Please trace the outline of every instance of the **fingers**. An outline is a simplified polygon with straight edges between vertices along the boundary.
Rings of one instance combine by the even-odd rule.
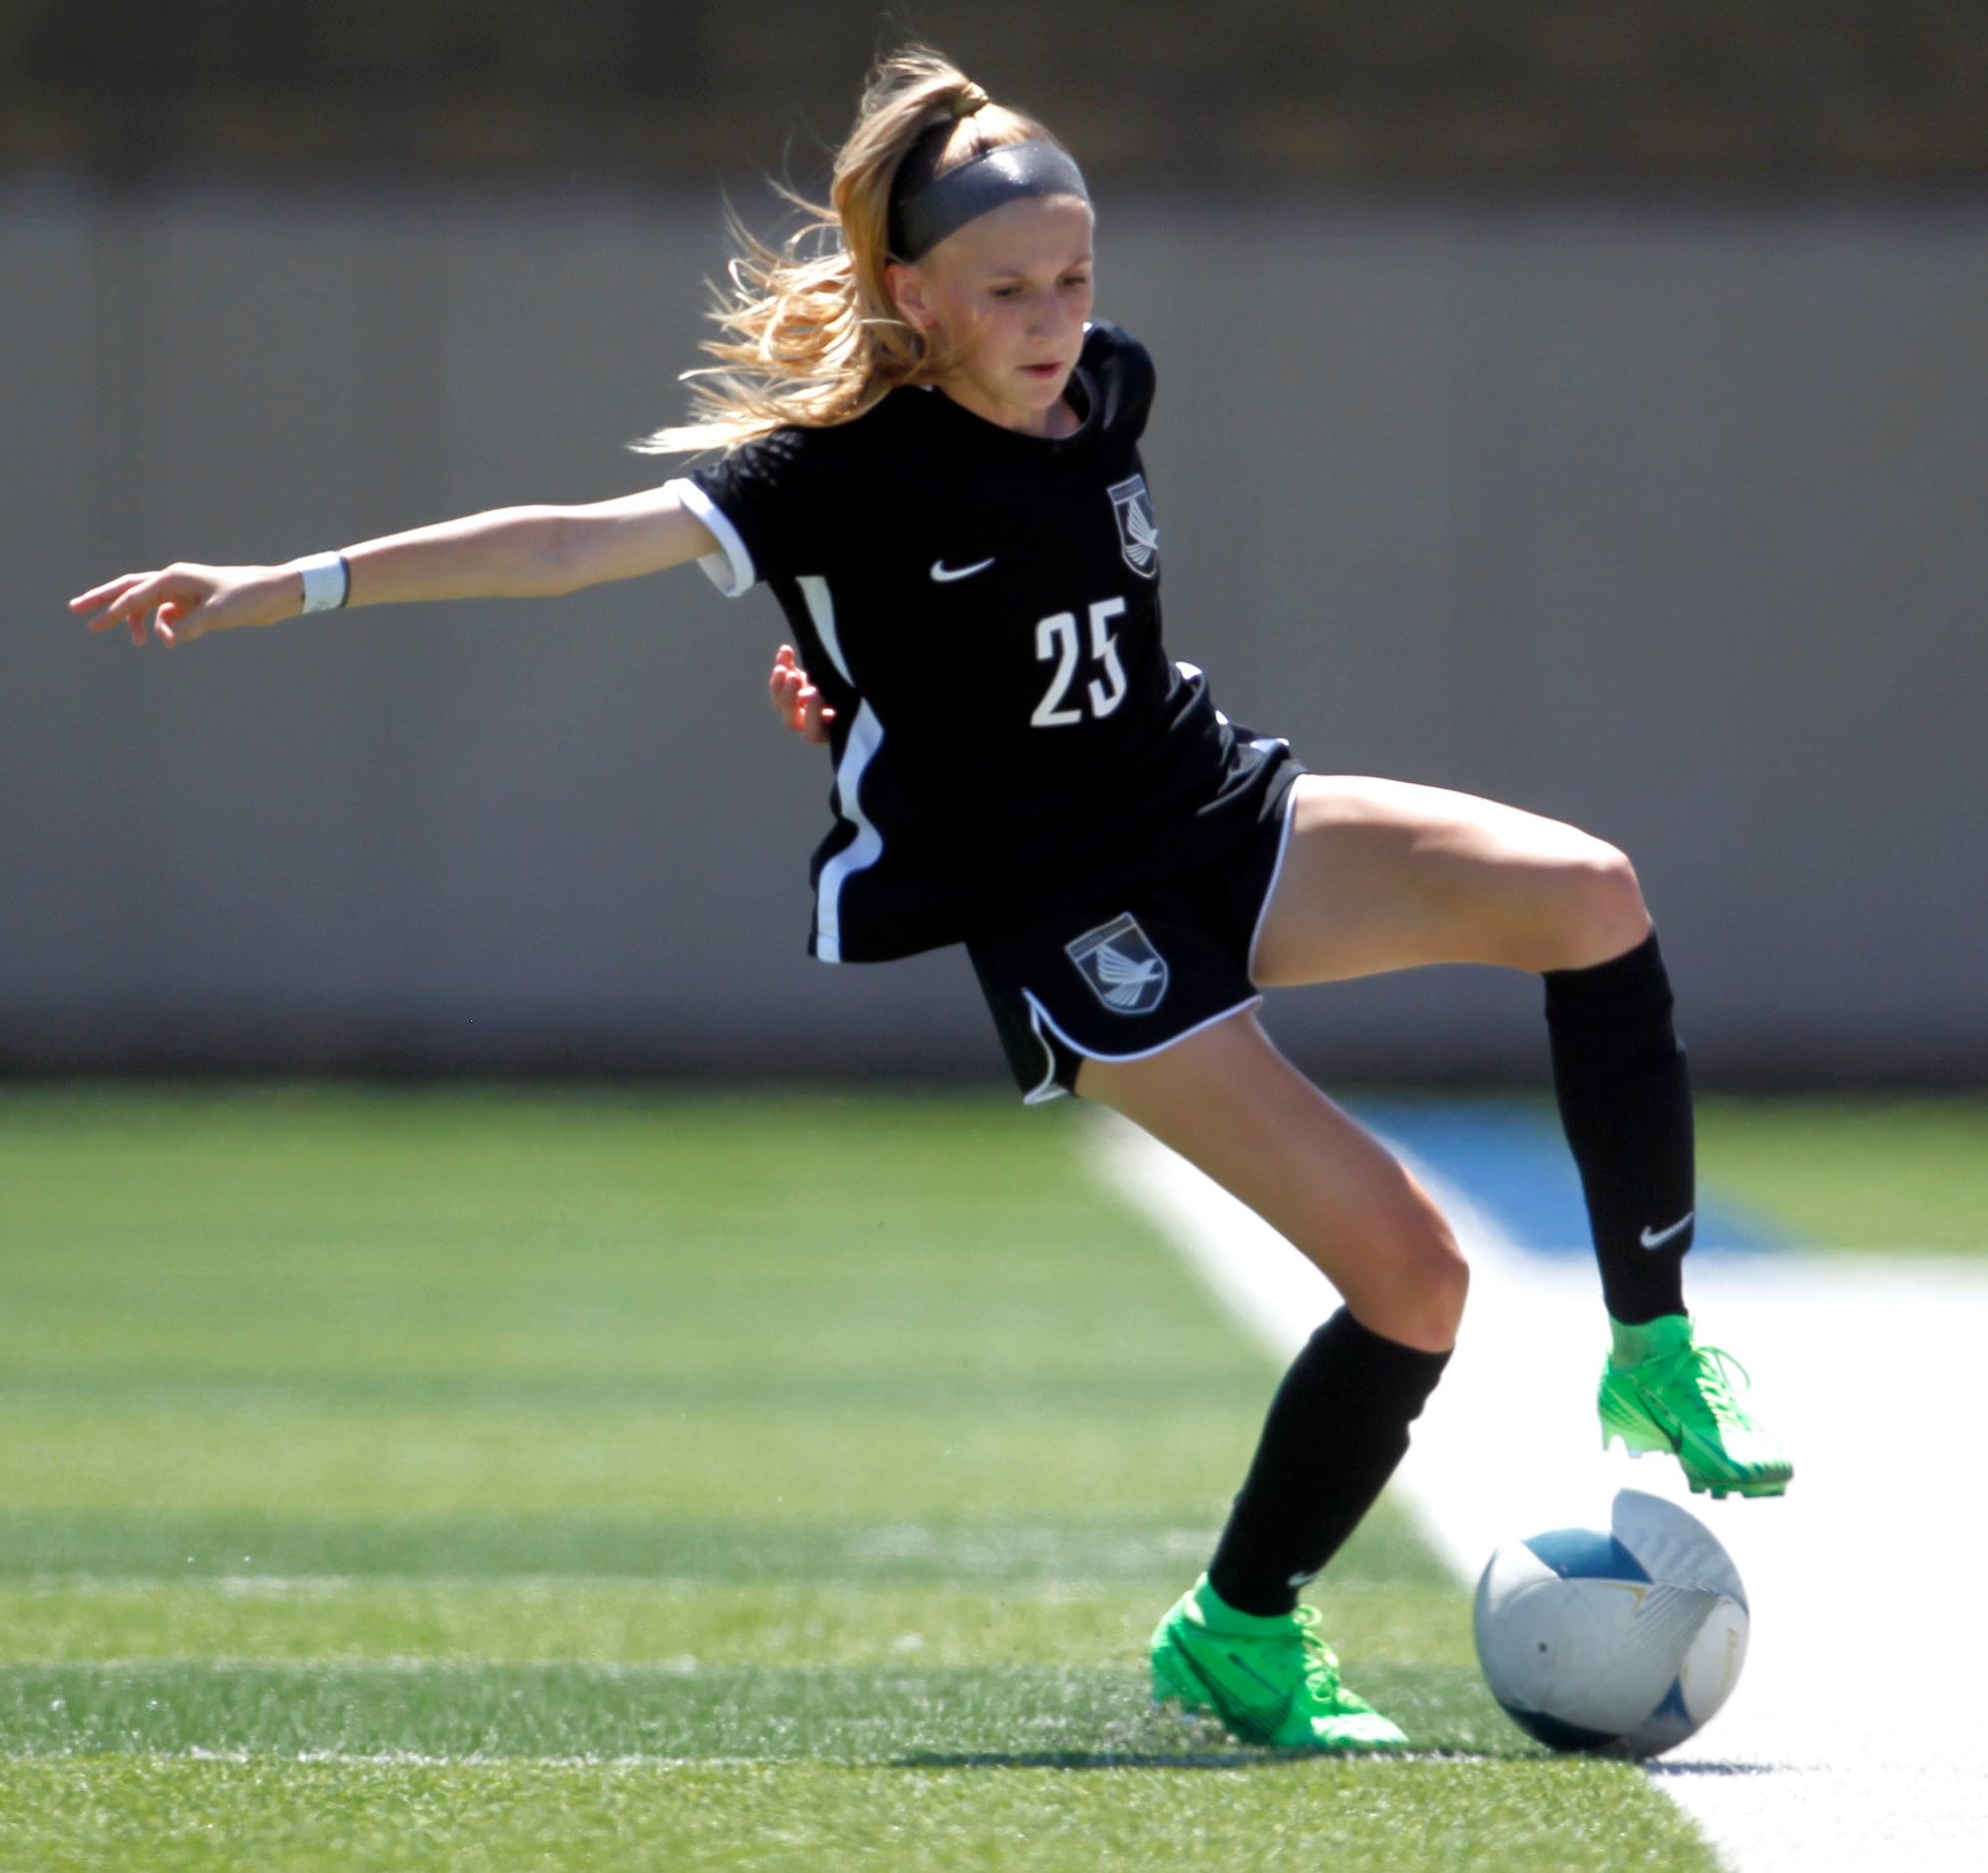
[[[830,741],[829,726],[837,719],[835,708],[825,705],[821,691],[812,683],[799,663],[792,645],[782,644],[776,653],[768,683],[769,700],[784,727],[816,746]]]
[[[86,610],[96,605],[109,602],[149,576],[144,573],[127,573],[70,599],[69,604],[72,609]]]
[[[810,743],[821,744],[828,740],[828,725],[836,719],[836,711],[824,703],[822,692],[806,679],[805,675],[797,673],[789,682],[781,707],[783,725]]]
[[[776,654],[768,685],[769,699],[783,726],[794,732],[806,734],[810,703],[817,700],[819,694],[798,663],[792,646],[783,644]]]
[[[770,703],[784,727],[799,732],[803,723],[805,696],[811,688],[805,674],[795,664],[791,647],[782,645],[769,676],[768,691]]]
[[[100,606],[105,607],[88,621],[88,628],[96,633],[132,619],[131,595],[157,574],[133,572],[68,600],[71,609],[81,612]]]
[[[824,705],[820,690],[809,687],[804,702],[804,715],[798,731],[810,744],[821,745],[830,740],[829,727],[836,718],[836,709]]]
[[[791,695],[796,684],[797,673],[793,646],[783,643],[777,651],[768,677],[768,694],[771,705],[785,724],[792,714]]]
[[[90,631],[99,633],[124,624],[135,645],[144,643],[149,628],[167,645],[190,641],[208,628],[208,600],[216,590],[213,580],[182,566],[158,571],[126,574],[68,600],[72,610],[87,611],[95,604],[104,607],[87,620]]]
[[[168,574],[155,572],[126,575],[69,600],[72,609],[85,610],[99,603],[105,608],[87,621],[89,630],[100,633],[122,623],[129,626],[134,644],[144,642],[148,614],[166,598],[170,579]],[[163,629],[161,634],[171,641],[171,632]]]

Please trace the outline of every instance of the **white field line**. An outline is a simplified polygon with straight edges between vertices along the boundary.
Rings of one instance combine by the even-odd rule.
[[[1608,1500],[1624,1481],[1687,1503],[1734,1553],[1752,1598],[1753,1642],[1745,1676],[1728,1710],[1652,1772],[1741,1873],[1975,1872],[1988,1861],[1988,1623],[1975,1596],[1985,1518],[1966,1445],[1955,1433],[1973,1406],[1974,1372],[1988,1336],[1988,1274],[1931,1259],[1862,1264],[1789,1254],[1688,1268],[1694,1311],[1707,1340],[1740,1349],[1758,1376],[1756,1409],[1794,1449],[1798,1474],[1788,1498],[1760,1503],[1690,1497],[1672,1463],[1601,1453],[1591,1394],[1606,1337],[1592,1269],[1528,1254],[1428,1168],[1399,1153],[1445,1212],[1474,1268],[1468,1318],[1452,1364],[1419,1425],[1398,1482],[1466,1580],[1500,1541],[1574,1522],[1605,1525]],[[1153,1221],[1267,1349],[1287,1359],[1338,1297],[1287,1243],[1193,1168],[1124,1123],[1104,1116],[1093,1134],[1094,1162],[1104,1180]]]

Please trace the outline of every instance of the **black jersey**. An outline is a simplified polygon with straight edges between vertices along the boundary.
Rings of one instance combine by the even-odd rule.
[[[1284,745],[1254,740],[1216,712],[1200,672],[1166,658],[1160,629],[1158,525],[1137,450],[1156,381],[1148,353],[1124,332],[1100,322],[1089,327],[1068,395],[1081,423],[1067,438],[1045,439],[999,428],[936,389],[901,388],[846,425],[782,429],[671,485],[721,544],[702,563],[728,596],[765,580],[781,602],[810,675],[833,708],[834,828],[815,854],[813,952],[826,960],[883,960],[1011,927],[1210,858],[1249,837]]]

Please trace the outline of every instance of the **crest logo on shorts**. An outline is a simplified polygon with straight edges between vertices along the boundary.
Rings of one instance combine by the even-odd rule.
[[[1157,1006],[1165,994],[1169,979],[1168,966],[1129,913],[1066,943],[1066,952],[1104,1006],[1112,1012],[1129,1015],[1143,1014]]]
[[[1123,556],[1129,565],[1143,577],[1154,578],[1158,572],[1159,531],[1149,492],[1141,474],[1107,488],[1121,540]]]

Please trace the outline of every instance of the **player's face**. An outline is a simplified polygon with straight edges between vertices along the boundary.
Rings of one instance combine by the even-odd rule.
[[[943,240],[916,266],[893,263],[890,280],[904,315],[933,332],[942,350],[963,349],[962,363],[943,381],[945,390],[976,413],[1002,426],[1037,434],[1051,433],[1069,419],[1058,407],[1080,351],[1092,301],[1092,217],[1089,205],[1071,196],[1047,196],[1012,200],[965,225]]]

